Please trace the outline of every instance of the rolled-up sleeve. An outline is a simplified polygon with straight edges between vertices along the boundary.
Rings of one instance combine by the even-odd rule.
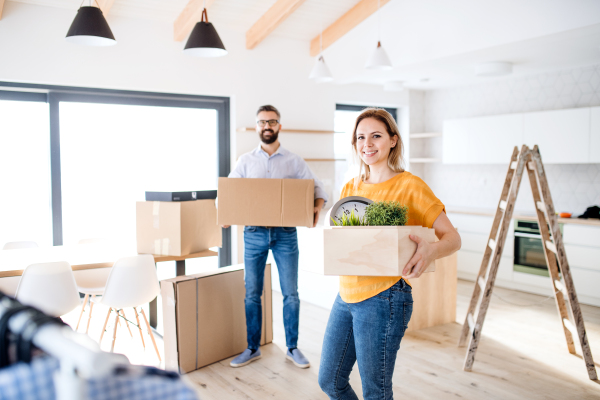
[[[297,179],[314,179],[314,199],[322,198],[327,204],[328,197],[323,184],[314,174],[310,169],[307,163],[303,159],[298,157],[297,162],[298,166],[297,171]]]
[[[235,167],[234,168],[227,177],[231,178],[244,178],[245,176],[245,165],[244,158],[243,156],[238,159],[238,160]]]

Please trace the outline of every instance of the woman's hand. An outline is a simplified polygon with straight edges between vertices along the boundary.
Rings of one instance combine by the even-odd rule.
[[[405,267],[402,272],[403,277],[407,279],[418,278],[425,270],[429,264],[435,260],[435,250],[431,243],[416,235],[409,235],[409,238],[417,244],[417,250]]]

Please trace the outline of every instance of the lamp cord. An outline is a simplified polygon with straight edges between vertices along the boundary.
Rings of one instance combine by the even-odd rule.
[[[378,42],[382,41],[381,40],[381,21],[380,4],[380,0],[378,0],[377,17],[378,15],[378,26],[377,30],[378,34]]]

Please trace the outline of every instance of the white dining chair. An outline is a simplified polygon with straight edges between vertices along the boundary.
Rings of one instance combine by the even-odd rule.
[[[129,324],[124,313],[123,308],[133,308],[137,320],[137,324],[144,348],[143,336],[138,314],[137,307],[150,302],[159,294],[160,288],[155,266],[154,257],[148,254],[122,258],[116,261],[111,269],[102,298],[97,301],[109,307],[104,326],[100,338],[101,343],[111,312],[115,311],[115,317],[111,353],[114,349],[119,316],[123,317],[129,329]],[[141,313],[157,354],[159,361],[161,360],[160,354],[157,347],[153,333],[143,309],[140,309]]]
[[[76,271],[74,274],[78,292],[85,294],[75,331],[78,331],[84,310],[89,300],[89,312],[86,330],[86,334],[88,333],[96,296],[101,296],[104,292],[109,275],[112,268],[97,268],[88,270]]]
[[[39,247],[37,243],[33,241],[16,241],[14,242],[9,242],[5,243],[2,249],[3,250],[23,249],[26,248],[35,248]]]
[[[18,286],[16,293],[16,299],[23,303],[37,308],[47,314],[57,317],[64,315],[76,308],[80,303],[80,299],[77,290],[73,272],[69,263],[64,262],[54,262],[34,264],[28,266],[24,271]]]

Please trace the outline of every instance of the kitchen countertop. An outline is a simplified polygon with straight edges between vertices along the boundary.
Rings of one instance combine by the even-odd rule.
[[[495,209],[475,208],[447,207],[446,210],[448,213],[452,213],[474,215],[495,217]],[[600,220],[594,219],[565,218],[558,218],[558,222],[564,224],[574,224],[600,227]],[[512,219],[526,220],[531,221],[537,221],[537,216],[530,212],[526,212],[515,210]]]

